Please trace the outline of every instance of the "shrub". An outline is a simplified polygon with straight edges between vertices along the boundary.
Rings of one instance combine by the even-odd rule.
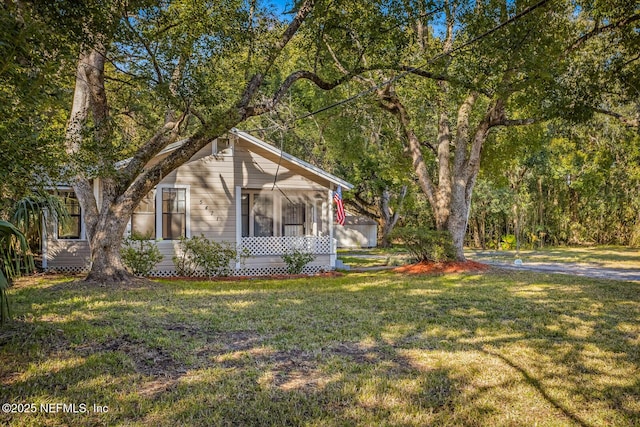
[[[283,260],[287,265],[287,272],[290,274],[300,274],[306,265],[311,262],[315,259],[314,255],[308,252],[303,251],[299,249],[294,249],[287,252],[281,256]]]
[[[197,256],[196,254],[202,252],[203,243],[198,236],[191,238],[181,237],[179,240],[178,249],[177,253],[172,258],[176,271],[179,276],[183,276],[190,277],[197,271],[198,265],[196,260]]]
[[[417,261],[426,261],[439,262],[455,260],[455,250],[450,233],[446,231],[437,231],[424,227],[405,227],[394,230],[393,237],[402,240],[408,250]]]
[[[508,235],[502,236],[501,243],[501,248],[504,250],[511,250],[516,248],[517,240],[515,235],[511,234],[506,234]]]
[[[136,276],[148,276],[156,265],[163,259],[163,257],[154,241],[145,236],[134,234],[124,240],[121,250],[121,255],[124,263]]]
[[[232,261],[239,259],[242,261],[249,255],[246,250],[239,252],[228,242],[220,242],[211,241],[202,235],[189,238],[181,238],[179,244],[179,253],[172,258],[178,275],[185,276],[191,276],[195,274],[197,270],[202,270],[207,277],[222,276],[227,276],[231,274],[233,270]]]

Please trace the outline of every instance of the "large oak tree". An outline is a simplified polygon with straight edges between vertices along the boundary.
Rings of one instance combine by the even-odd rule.
[[[286,59],[289,46],[296,38],[302,39],[320,28],[322,19],[335,19],[336,12],[320,1],[306,0],[297,4],[292,17],[284,22],[255,1],[230,0],[223,2],[172,2],[156,4],[149,2],[115,3],[109,10],[101,9],[101,21],[95,24],[89,16],[84,27],[85,39],[79,56],[73,101],[66,133],[66,150],[73,164],[73,186],[82,207],[91,253],[91,270],[86,280],[98,282],[124,282],[132,279],[121,261],[119,250],[128,220],[139,201],[165,176],[188,160],[208,143],[249,118],[272,110],[295,82],[305,79],[323,89],[331,89],[349,77],[339,76],[331,82],[323,80],[314,69],[295,69],[284,75],[279,67]],[[146,168],[147,163],[166,146],[179,138],[186,141],[161,163]],[[132,159],[123,168],[115,169],[113,163],[128,154]],[[99,204],[95,196],[92,181],[96,176],[101,179]]]

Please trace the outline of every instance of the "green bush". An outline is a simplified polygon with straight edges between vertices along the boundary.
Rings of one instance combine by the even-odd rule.
[[[509,235],[502,236],[501,243],[501,248],[504,250],[511,250],[516,248],[517,241],[516,236],[512,234],[507,234]]]
[[[287,252],[281,256],[283,260],[287,265],[287,272],[290,274],[300,274],[306,265],[314,260],[316,258],[313,254],[303,251],[299,249],[294,249]]]
[[[178,275],[183,276],[193,276],[198,270],[202,270],[207,277],[222,276],[229,276],[233,271],[233,264],[238,258],[242,262],[249,255],[245,249],[239,253],[229,242],[219,242],[211,241],[202,235],[189,238],[181,238],[179,244],[179,253],[172,258]]]
[[[121,250],[122,259],[125,265],[137,276],[148,276],[156,265],[163,259],[163,257],[154,241],[145,236],[134,234],[124,240]]]
[[[407,249],[414,258],[418,261],[424,261],[439,262],[455,260],[455,250],[450,232],[444,231],[437,231],[424,227],[403,227],[395,230],[392,238],[400,240],[405,244]]]

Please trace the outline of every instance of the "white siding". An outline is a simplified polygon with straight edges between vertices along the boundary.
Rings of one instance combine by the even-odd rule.
[[[377,226],[368,224],[357,224],[341,226],[336,224],[335,227],[335,237],[337,240],[337,246],[341,248],[362,248],[375,247],[377,244]]]
[[[240,139],[235,148],[235,175],[237,184],[244,188],[257,189],[267,188],[270,189],[276,184],[276,188],[302,189],[307,190],[324,190],[326,187],[315,182],[311,179],[312,175],[307,170],[291,165],[291,169],[286,168],[282,163],[279,165],[279,158],[273,158],[268,159],[257,153],[249,150],[249,145]]]
[[[211,240],[228,242],[235,246],[238,233],[236,226],[236,186],[246,189],[270,191],[275,183],[277,193],[303,199],[313,198],[317,207],[317,217],[320,224],[314,228],[328,234],[330,212],[326,200],[327,189],[331,183],[298,166],[291,165],[292,170],[278,164],[278,158],[266,158],[259,154],[269,157],[269,153],[256,153],[248,150],[249,145],[237,138],[233,156],[212,155],[210,144],[197,153],[192,159],[165,177],[156,188],[176,186],[189,188],[190,236],[203,235]],[[90,253],[87,241],[56,241],[50,238],[47,242],[47,259],[49,268],[63,267],[80,269],[88,265]],[[281,272],[285,271],[286,265],[278,255],[248,258],[244,263],[245,271],[251,274]],[[164,258],[156,267],[156,275],[165,276],[172,274],[175,269],[172,258],[176,254],[179,240],[158,240],[157,244]],[[306,271],[330,270],[330,255],[319,255]],[[166,155],[155,157],[152,163],[162,161]],[[156,238],[161,237],[162,229],[156,226]],[[161,192],[156,192],[156,197],[161,197]]]

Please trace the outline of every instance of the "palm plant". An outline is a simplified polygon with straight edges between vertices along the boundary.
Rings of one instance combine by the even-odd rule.
[[[0,324],[2,324],[10,317],[10,310],[7,292],[14,278],[22,274],[30,272],[35,269],[33,258],[30,253],[27,240],[21,231],[9,222],[0,220]]]
[[[69,215],[66,206],[59,196],[47,192],[41,191],[24,197],[16,202],[13,207],[12,220],[16,227],[22,231],[29,242],[32,243],[32,248],[37,247],[42,234],[43,221],[42,220],[45,212],[53,217],[57,218],[59,222],[64,223],[69,220]]]

